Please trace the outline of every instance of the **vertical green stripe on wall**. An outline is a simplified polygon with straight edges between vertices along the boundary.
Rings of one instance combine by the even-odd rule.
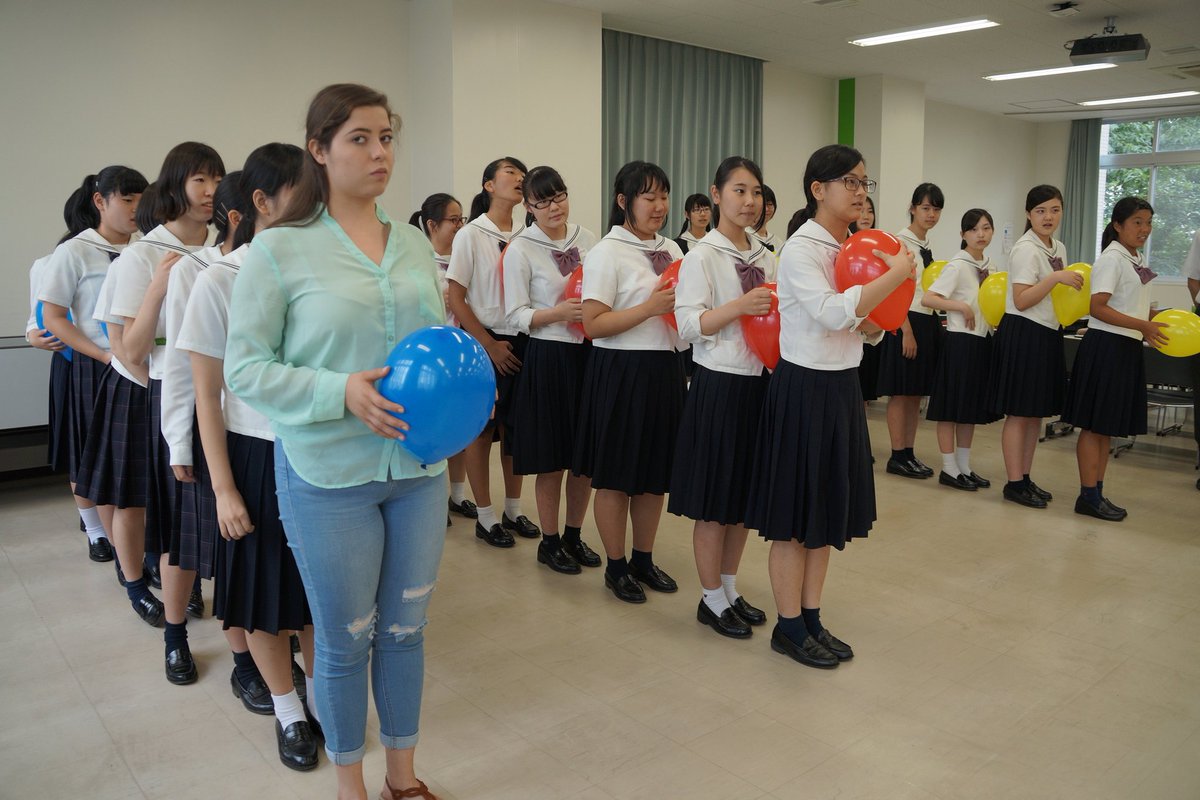
[[[855,112],[855,78],[840,79],[838,86],[838,106],[837,143],[844,145],[853,146],[854,142]]]

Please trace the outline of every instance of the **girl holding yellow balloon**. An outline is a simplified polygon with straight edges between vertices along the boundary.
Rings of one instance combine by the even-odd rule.
[[[1030,472],[1043,418],[1061,413],[1066,387],[1066,370],[1060,326],[1050,294],[1053,288],[1062,284],[1078,290],[1083,285],[1083,274],[1065,268],[1066,252],[1062,242],[1054,238],[1063,217],[1063,196],[1058,188],[1043,184],[1029,190],[1026,200],[1027,223],[1024,235],[1012,246],[1005,314],[996,338],[990,411],[1007,416],[1002,433],[1002,449],[1008,481],[1003,498],[1031,508],[1045,508],[1052,495],[1031,481]]]
[[[1129,436],[1146,433],[1147,400],[1142,340],[1156,348],[1166,344],[1165,323],[1150,320],[1149,282],[1157,275],[1146,266],[1144,255],[1138,251],[1151,233],[1153,209],[1145,199],[1125,196],[1114,205],[1111,220],[1102,234],[1103,251],[1092,269],[1091,320],[1076,355],[1063,419],[1081,429],[1076,449],[1082,491],[1075,504],[1075,512],[1107,521],[1120,521],[1126,517],[1127,511],[1111,502],[1102,494],[1111,436]]]

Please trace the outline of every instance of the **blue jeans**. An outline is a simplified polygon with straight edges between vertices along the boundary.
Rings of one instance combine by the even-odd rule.
[[[339,766],[357,763],[364,757],[367,708],[367,666],[370,661],[372,684],[383,746],[397,750],[416,746],[423,679],[423,630],[444,544],[447,486],[443,476],[370,483],[350,488],[326,489],[313,486],[296,475],[277,440],[275,468],[281,518],[307,594],[314,622],[315,642],[314,693],[330,760]]]

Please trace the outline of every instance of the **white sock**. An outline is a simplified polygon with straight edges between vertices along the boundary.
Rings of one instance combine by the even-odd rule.
[[[715,589],[707,589],[702,587],[703,597],[703,601],[708,608],[719,617],[726,609],[730,608],[731,604],[722,586]]]
[[[956,461],[955,454],[951,453],[947,454],[943,453],[942,456],[943,465],[942,467],[943,471],[952,477],[958,477],[961,473]]]
[[[314,684],[314,678],[306,675],[305,681],[306,687],[306,704],[309,712],[318,723],[320,722],[315,701]]]
[[[450,499],[457,504],[461,504],[466,495],[466,482],[450,482]]]
[[[484,530],[490,531],[492,527],[499,523],[495,511],[494,507],[490,505],[486,506],[478,506],[478,515],[477,520],[479,524],[483,526]]]
[[[723,591],[730,605],[737,600],[740,596],[736,589],[736,574],[730,575],[726,574],[722,574],[721,579]]]
[[[294,722],[306,721],[303,704],[294,688],[291,692],[281,696],[271,695],[274,705],[274,712],[281,726],[285,729]]]
[[[97,507],[79,508],[78,512],[81,519],[84,524],[88,538],[90,543],[94,543],[101,539],[107,538]]]
[[[516,521],[517,517],[521,515],[521,502],[520,498],[506,498],[504,502],[504,512],[511,521]]]
[[[969,464],[970,452],[970,447],[960,447],[955,450],[956,463],[961,473],[969,476],[972,471]]]

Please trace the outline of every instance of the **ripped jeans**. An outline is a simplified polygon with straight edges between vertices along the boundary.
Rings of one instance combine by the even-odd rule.
[[[416,746],[423,682],[423,631],[445,539],[447,484],[442,475],[332,489],[314,487],[296,474],[276,441],[276,482],[281,516],[311,607],[315,633],[314,694],[330,760],[337,765],[353,764],[364,758],[367,709],[367,665],[371,665],[371,679],[383,746],[397,750]]]

